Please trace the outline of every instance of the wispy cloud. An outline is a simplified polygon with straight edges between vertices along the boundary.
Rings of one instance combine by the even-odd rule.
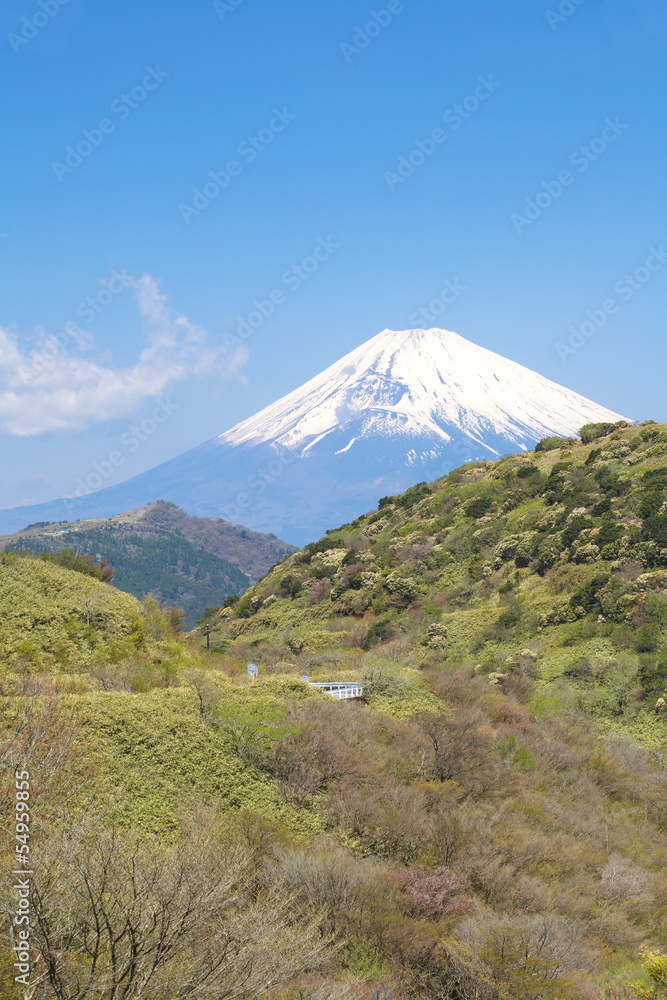
[[[144,400],[163,396],[174,383],[194,377],[213,377],[219,380],[239,378],[247,358],[247,349],[244,345],[216,346],[209,344],[206,331],[170,310],[157,282],[147,274],[132,282],[144,332],[144,346],[135,364],[117,368],[63,350],[45,351],[50,338],[45,334],[34,352],[24,353],[15,334],[0,327],[0,430],[15,436],[29,436],[57,430],[80,430],[92,424],[126,416],[134,412]],[[47,359],[35,376],[33,361],[37,352]]]

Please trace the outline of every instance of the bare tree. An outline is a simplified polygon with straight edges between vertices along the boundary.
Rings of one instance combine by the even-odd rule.
[[[211,680],[209,672],[201,668],[192,668],[186,672],[185,678],[196,696],[200,720],[203,726],[211,725],[215,711],[222,701],[222,693],[219,687]]]
[[[576,976],[577,971],[591,967],[592,955],[587,948],[581,928],[575,922],[551,915],[528,917],[474,918],[461,929],[460,941],[448,943],[448,947],[457,964],[477,981],[492,988],[502,1000],[518,998],[522,1000],[571,1000],[582,995]]]
[[[296,907],[289,898],[280,900],[267,891],[252,901],[243,890],[248,860],[240,847],[224,846],[211,835],[197,835],[174,846],[150,843],[103,826],[75,828],[53,837],[36,859],[32,898],[35,920],[33,943],[38,955],[32,977],[34,1000],[249,1000],[263,995],[317,965],[327,946],[317,929],[317,918]]]
[[[14,695],[0,699],[0,804],[3,816],[13,811],[14,789],[14,770],[25,767],[31,775],[31,804],[40,803],[36,814],[43,821],[61,806],[75,783],[80,791],[89,768],[84,759],[81,737],[82,724],[71,705],[60,700],[54,693],[49,683],[42,678],[26,678],[21,681],[18,692]]]
[[[496,762],[491,741],[481,728],[474,709],[463,709],[454,716],[446,713],[426,712],[415,718],[414,722],[430,747],[430,761],[429,768],[434,777],[441,781],[455,780],[473,794],[483,793],[493,786],[496,776]]]

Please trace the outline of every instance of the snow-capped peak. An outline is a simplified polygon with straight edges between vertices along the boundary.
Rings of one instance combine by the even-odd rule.
[[[272,444],[303,455],[327,448],[327,438],[337,454],[346,453],[360,440],[387,435],[406,437],[406,448],[425,438],[438,447],[463,434],[493,455],[497,449],[485,439],[501,437],[508,443],[527,448],[545,435],[571,435],[588,422],[622,420],[620,416],[514,362],[474,344],[451,331],[436,329],[384,330],[290,394],[220,436],[216,442],[226,446]]]

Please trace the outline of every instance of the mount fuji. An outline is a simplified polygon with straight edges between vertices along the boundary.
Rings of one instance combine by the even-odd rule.
[[[79,497],[0,512],[0,531],[11,532],[37,519],[64,520],[108,516],[161,499],[174,502],[193,515],[222,518],[300,545],[374,507],[380,496],[400,492],[419,481],[435,479],[468,461],[497,458],[501,454],[530,449],[544,436],[573,436],[584,423],[618,421],[625,418],[521,366],[446,330],[385,330],[294,391],[214,439],[124,483]]]

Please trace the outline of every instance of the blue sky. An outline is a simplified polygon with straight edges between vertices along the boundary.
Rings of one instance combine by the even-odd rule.
[[[260,0],[102,2],[29,0],[0,6],[0,36],[7,146],[0,232],[3,284],[0,318],[0,440],[3,456],[1,507],[73,493],[75,481],[116,447],[123,434],[168,400],[168,417],[115,469],[105,486],[159,463],[223,431],[290,390],[382,329],[412,327],[421,308],[431,321],[525,365],[630,417],[666,420],[664,311],[666,275],[664,71],[667,13],[662,0],[474,0],[464,5],[432,0],[338,0],[334,3]],[[250,318],[252,335],[238,337],[239,321]],[[448,281],[458,293],[441,296]]]

